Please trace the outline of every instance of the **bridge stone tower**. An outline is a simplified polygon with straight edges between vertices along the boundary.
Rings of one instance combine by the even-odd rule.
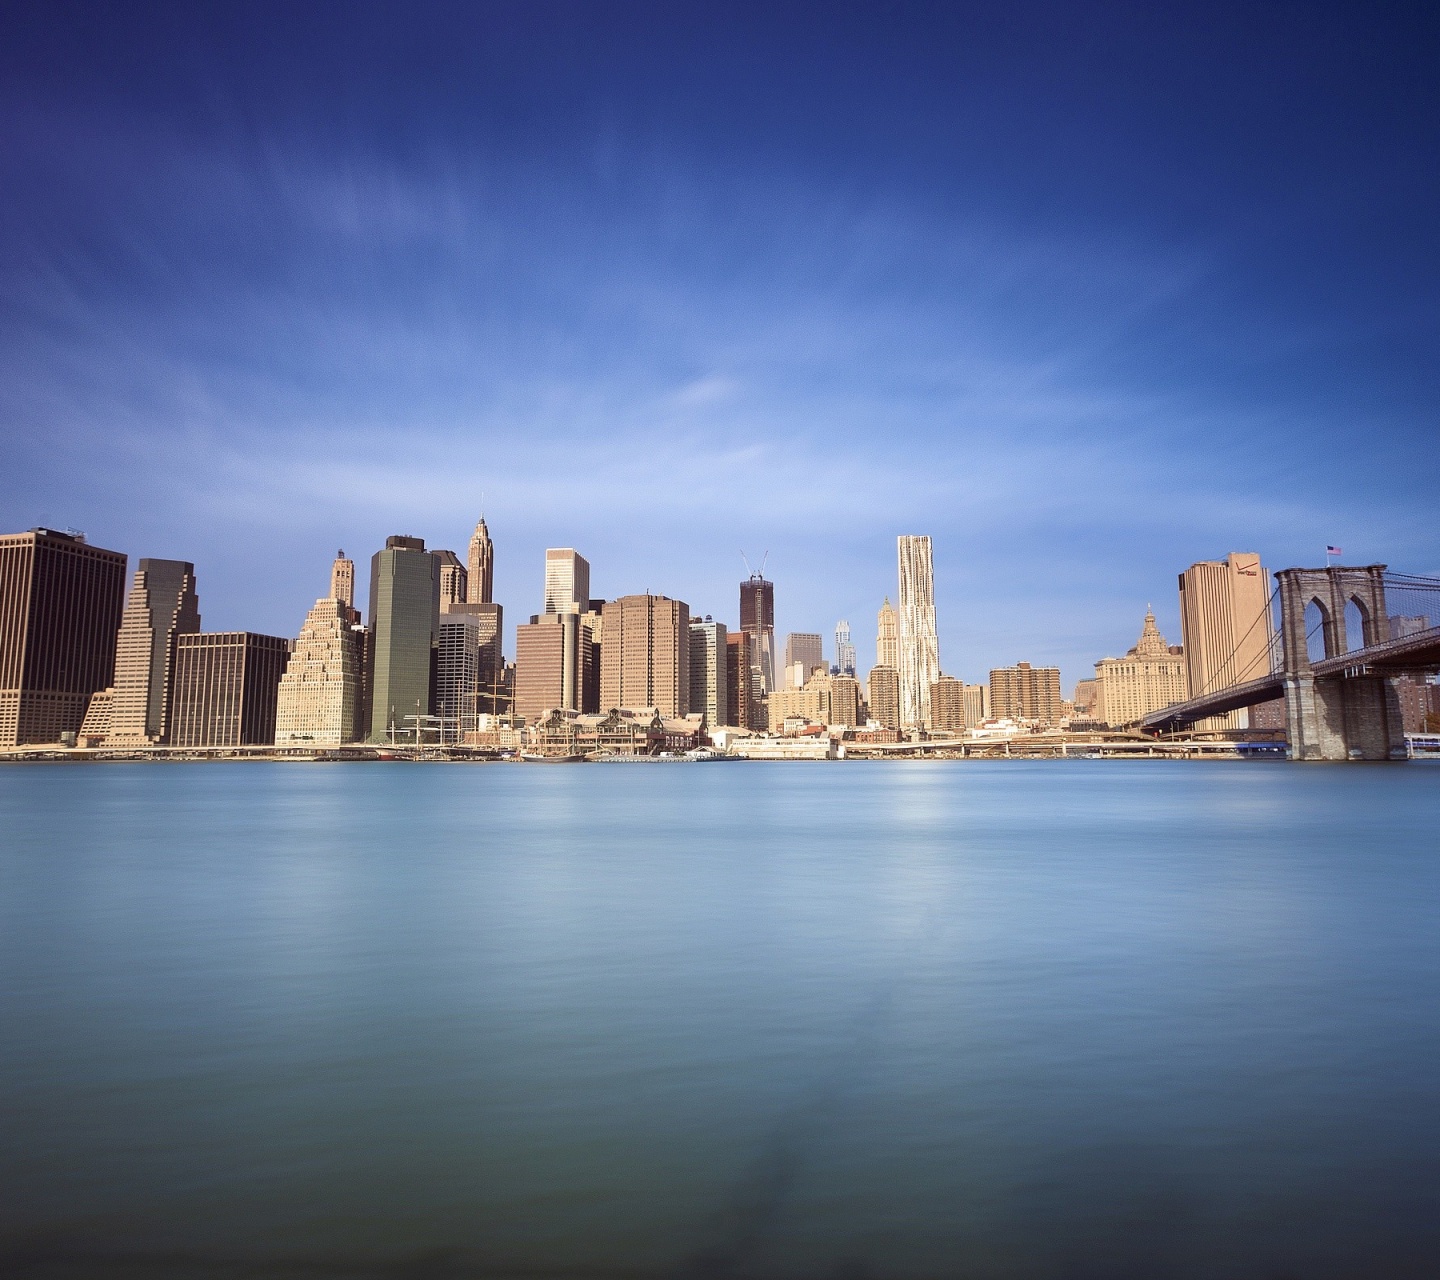
[[[1402,713],[1390,678],[1369,674],[1363,667],[1316,675],[1309,656],[1305,621],[1306,609],[1313,602],[1321,612],[1326,659],[1338,659],[1351,650],[1389,640],[1384,581],[1385,565],[1315,569],[1288,569],[1276,573],[1282,612],[1283,665],[1288,738],[1292,760],[1393,760],[1406,758]],[[1362,621],[1363,635],[1346,636],[1346,610],[1354,602]]]

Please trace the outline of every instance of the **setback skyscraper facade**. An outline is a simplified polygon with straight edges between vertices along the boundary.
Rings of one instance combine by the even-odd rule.
[[[423,539],[403,536],[390,536],[384,549],[372,556],[366,671],[366,686],[370,704],[369,739],[381,743],[408,734],[413,740],[418,723],[413,717],[432,715],[439,625],[441,561],[426,551]]]
[[[590,630],[579,613],[566,611],[531,616],[530,624],[517,627],[515,671],[515,696],[514,713],[529,725],[536,723],[551,710],[590,711],[598,708],[594,651]]]
[[[466,567],[452,550],[436,550],[431,552],[440,563],[440,599],[442,612],[450,605],[467,603],[468,599],[468,573]]]
[[[275,740],[278,745],[313,744],[317,746],[336,746],[363,738],[367,728],[363,720],[364,629],[352,620],[356,615],[345,600],[333,597],[317,600],[308,614],[291,652],[277,692]]]
[[[25,533],[0,536],[0,747],[59,742],[62,734],[80,731],[92,696],[106,689],[113,680],[116,636],[123,606],[126,556],[86,544],[83,536],[38,528]]]
[[[899,672],[898,619],[895,610],[889,600],[887,595],[877,615],[876,665],[890,668]]]
[[[775,666],[774,613],[774,584],[755,572],[740,585],[740,630],[750,636],[753,668],[754,697],[761,699],[776,687]]]
[[[152,745],[167,743],[173,706],[172,690],[177,636],[200,632],[201,624],[193,563],[143,557],[134,576],[117,637],[110,733],[106,745]]]
[[[468,553],[468,591],[467,600],[471,603],[493,603],[494,549],[483,515],[478,522],[469,544]]]
[[[923,535],[900,535],[897,540],[899,579],[899,671],[902,726],[909,728],[927,726],[930,721],[930,688],[940,678],[934,597],[931,537]]]

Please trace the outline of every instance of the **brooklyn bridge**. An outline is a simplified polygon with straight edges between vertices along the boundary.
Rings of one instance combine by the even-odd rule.
[[[1389,572],[1385,564],[1359,567],[1294,568],[1278,571],[1268,607],[1253,625],[1268,630],[1268,671],[1257,676],[1248,671],[1228,674],[1250,677],[1226,684],[1227,668],[1223,663],[1208,689],[1145,716],[1136,726],[1152,732],[1183,732],[1226,712],[1283,699],[1289,758],[1296,760],[1341,761],[1404,760],[1407,754],[1395,677],[1440,672],[1440,578]],[[1235,654],[1252,638],[1244,635],[1237,643]]]

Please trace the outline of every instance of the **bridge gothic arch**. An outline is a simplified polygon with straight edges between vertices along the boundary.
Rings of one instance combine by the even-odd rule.
[[[1404,759],[1403,723],[1397,697],[1388,677],[1357,671],[1323,677],[1315,676],[1306,623],[1309,606],[1317,606],[1324,620],[1325,656],[1334,659],[1354,650],[1390,639],[1385,601],[1384,564],[1359,567],[1334,566],[1321,569],[1287,569],[1275,574],[1281,602],[1282,644],[1288,739],[1293,760]],[[1346,634],[1357,626],[1346,615],[1358,615],[1359,637]]]

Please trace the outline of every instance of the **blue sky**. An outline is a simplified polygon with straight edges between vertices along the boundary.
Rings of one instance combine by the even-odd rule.
[[[77,526],[106,547],[196,562],[205,626],[295,634],[340,545],[362,562],[394,531],[462,551],[482,502],[497,545],[496,593],[512,625],[540,607],[544,547],[573,544],[591,558],[595,593],[666,592],[735,626],[742,551],[769,555],[780,632],[852,625],[863,665],[873,660],[874,612],[895,583],[895,534],[934,536],[942,667],[970,681],[1014,660],[1060,663],[1068,684],[1134,641],[1147,602],[1178,643],[1175,575],[1193,560],[1258,549],[1270,568],[1320,561],[1332,542],[1352,561],[1440,571],[1436,492],[1440,187],[1440,22],[1423,7],[964,5],[698,7],[696,5],[12,6],[0,54],[0,525]]]

